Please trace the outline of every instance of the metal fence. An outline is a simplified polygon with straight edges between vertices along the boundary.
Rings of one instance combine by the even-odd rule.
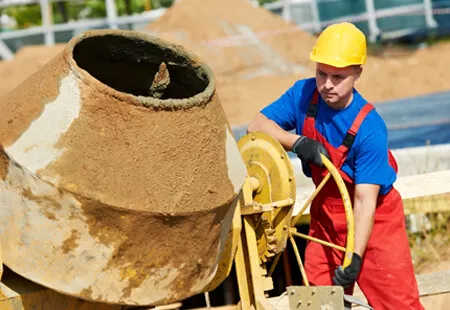
[[[312,32],[319,32],[328,25],[340,21],[349,21],[354,23],[369,37],[369,41],[374,42],[380,40],[385,40],[427,32],[434,29],[439,34],[450,34],[450,0],[283,0],[265,4],[266,8],[288,20],[293,22],[303,29]]]
[[[432,30],[437,34],[450,34],[450,0],[282,0],[263,5],[265,8],[293,23],[292,31],[304,30],[315,33],[319,32],[328,25],[340,21],[349,21],[355,23],[368,37],[370,42],[427,33]],[[115,0],[105,0],[106,8],[106,14],[105,18],[86,19],[59,24],[52,24],[50,6],[52,2],[70,1],[68,0],[0,0],[0,7],[35,4],[39,4],[41,9],[42,25],[28,28],[0,33],[0,57],[5,60],[14,57],[14,53],[24,45],[45,43],[50,46],[56,42],[66,42],[77,33],[96,28],[125,28],[130,26],[133,28],[140,24],[144,25],[157,19],[165,13],[166,9],[158,9],[128,16],[118,16]],[[240,38],[228,37],[203,43],[217,45],[225,44],[226,45],[232,44]],[[270,30],[254,34],[258,36],[265,36],[278,35],[279,29]],[[248,0],[258,5],[258,0]]]

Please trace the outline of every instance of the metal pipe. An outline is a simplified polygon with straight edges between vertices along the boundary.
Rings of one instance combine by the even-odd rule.
[[[346,250],[344,247],[333,244],[322,240],[317,238],[313,237],[300,233],[292,231],[291,230],[291,234],[295,236],[309,240],[329,247],[334,248],[341,251],[345,252]]]

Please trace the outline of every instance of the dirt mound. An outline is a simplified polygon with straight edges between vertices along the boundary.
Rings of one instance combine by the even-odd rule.
[[[316,38],[308,33],[300,30],[265,9],[253,6],[249,1],[243,0],[180,0],[174,5],[158,20],[148,25],[147,30],[150,33],[183,45],[197,54],[212,67],[217,77],[220,98],[231,124],[247,123],[263,107],[277,98],[298,79],[314,76],[314,64],[309,61],[309,55]],[[450,65],[450,60],[447,56],[450,50],[450,43],[442,43],[426,49],[399,54],[397,50],[395,54],[390,53],[393,49],[376,56],[370,56],[361,79],[357,82],[357,88],[369,101],[377,102],[421,95],[450,89],[447,82],[450,78],[450,74],[447,69]]]
[[[295,27],[263,8],[253,6],[248,0],[181,0],[175,4],[158,20],[149,24],[146,30],[151,33],[183,45],[196,53],[209,64],[217,75],[238,76],[244,79],[248,79],[259,76],[276,75],[303,74],[307,75],[313,72],[307,69],[309,63],[308,56],[315,39],[312,35]]]
[[[52,46],[39,45],[33,46],[27,46],[19,50],[15,55],[14,59],[7,61],[0,61],[0,79],[3,83],[0,83],[0,97],[1,97],[28,78],[32,74],[49,61],[60,52],[62,51],[65,45],[63,44],[59,44]]]
[[[450,72],[446,69],[450,67],[450,59],[448,55],[450,51],[450,42],[442,42],[424,49],[413,51],[403,55],[389,56],[369,56],[362,75],[356,83],[356,87],[368,101],[379,102],[417,96],[444,91],[450,91]],[[219,74],[218,79],[221,100],[231,123],[236,124],[243,124],[249,122],[255,114],[263,107],[279,97],[297,80],[305,77],[304,75],[266,76],[243,81],[237,77],[225,77]],[[307,77],[314,77],[313,72]]]
[[[298,79],[314,76],[315,64],[309,61],[309,53],[317,38],[299,29],[263,8],[256,7],[246,0],[179,0],[160,19],[148,25],[145,32],[182,45],[196,54],[212,68],[217,78],[217,89],[227,116],[231,124],[243,124],[249,122],[260,109],[277,98]],[[395,49],[384,50],[377,55],[370,55],[362,76],[356,86],[366,99],[372,102],[391,100],[448,90],[450,60],[447,56],[450,52],[450,42],[443,42],[427,48],[414,51]],[[0,78],[4,81],[0,86],[0,96],[23,80],[57,53],[63,47],[29,47],[19,51],[17,59],[11,62],[0,62]]]

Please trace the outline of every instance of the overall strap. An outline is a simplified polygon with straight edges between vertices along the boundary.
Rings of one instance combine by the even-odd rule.
[[[306,117],[309,118],[313,118],[315,121],[317,114],[317,107],[319,99],[319,94],[317,89],[315,89],[311,100],[309,105]]]
[[[315,122],[317,114],[317,109],[319,98],[319,94],[317,90],[318,89],[315,89],[306,114],[302,130],[302,135],[315,139],[316,135]]]
[[[344,153],[345,152],[349,150],[353,144],[357,133],[362,123],[366,117],[374,108],[374,107],[371,103],[366,103],[366,104],[360,111],[354,121],[351,127],[347,132],[345,137],[341,145],[339,146],[338,150],[339,150]]]

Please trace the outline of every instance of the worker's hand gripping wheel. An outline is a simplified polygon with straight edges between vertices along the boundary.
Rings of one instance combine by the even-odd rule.
[[[266,134],[258,132],[245,135],[237,142],[248,171],[248,178],[244,189],[245,205],[241,210],[242,216],[249,218],[250,217],[257,241],[257,247],[261,265],[265,268],[265,263],[275,257],[267,276],[271,275],[282,253],[286,247],[287,239],[291,241],[306,287],[309,283],[293,236],[307,239],[343,251],[345,255],[342,264],[344,268],[351,263],[354,247],[354,222],[351,201],[345,184],[337,169],[326,157],[322,156],[323,163],[329,172],[311,196],[297,214],[292,218],[294,207],[296,189],[294,172],[288,154],[277,140]],[[347,224],[347,239],[345,247],[329,243],[297,232],[295,226],[307,208],[326,183],[332,176],[338,187],[344,204]]]

